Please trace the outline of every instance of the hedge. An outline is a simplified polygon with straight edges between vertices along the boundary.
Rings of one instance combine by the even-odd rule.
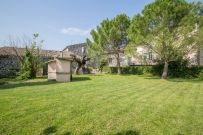
[[[202,77],[203,69],[203,67],[196,66],[192,66],[188,67],[188,66],[179,65],[176,63],[170,63],[169,66],[168,76],[170,77],[183,78],[187,78]],[[133,66],[121,67],[121,74],[131,74],[135,75],[150,74],[154,75],[161,76],[163,69],[163,64],[158,64],[160,65],[146,66]],[[104,66],[103,71],[110,74],[116,74],[118,68],[116,67],[105,67]]]
[[[127,67],[121,67],[121,74],[135,74],[140,75],[148,73],[151,73],[152,69],[152,66],[129,66]],[[112,74],[116,74],[118,69],[117,67],[104,67],[103,70],[104,72]]]

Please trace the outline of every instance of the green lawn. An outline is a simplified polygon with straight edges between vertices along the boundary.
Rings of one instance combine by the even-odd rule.
[[[39,134],[44,135],[52,134],[63,135],[121,135],[203,135],[203,82],[192,80],[180,80],[176,79],[168,80],[162,80],[155,78],[136,76],[101,75],[99,76],[87,75],[75,77],[73,82],[69,83],[58,83],[48,82],[44,79],[34,80],[27,82],[14,82],[0,86],[0,135],[37,135]]]

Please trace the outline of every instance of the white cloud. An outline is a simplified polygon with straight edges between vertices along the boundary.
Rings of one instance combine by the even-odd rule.
[[[73,36],[89,36],[90,34],[91,28],[86,30],[74,27],[68,27],[70,28],[65,28],[61,30],[61,33]]]

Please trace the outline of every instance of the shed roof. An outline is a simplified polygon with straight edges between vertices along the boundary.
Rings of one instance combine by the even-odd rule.
[[[63,57],[55,57],[54,60],[51,60],[46,63],[50,63],[55,62],[58,60],[56,59],[60,60],[69,61],[73,61],[73,58],[67,57],[61,58]]]

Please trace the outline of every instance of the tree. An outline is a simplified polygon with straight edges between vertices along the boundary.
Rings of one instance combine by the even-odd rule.
[[[41,49],[41,46],[43,42],[42,40],[40,41],[38,41],[39,34],[33,34],[33,38],[31,42],[30,40],[30,44],[26,44],[25,53],[24,51],[24,56],[20,56],[22,60],[21,61],[21,68],[19,73],[20,73],[19,79],[28,79],[35,78],[36,76],[37,71],[43,66],[43,63],[42,58],[40,53]],[[18,54],[17,49],[18,51],[17,47],[13,47],[16,53],[16,55]],[[27,46],[28,45],[30,46]]]
[[[31,61],[32,69],[32,73],[31,71],[32,75],[30,75],[34,78],[35,78],[37,73],[39,70],[43,65],[43,61],[40,52],[41,54],[41,48],[42,44],[44,41],[42,40],[38,41],[39,35],[38,33],[34,34],[33,35],[33,40],[32,40],[30,48],[29,47],[32,57]]]
[[[146,45],[156,54],[158,59],[164,63],[164,67],[162,75],[162,80],[167,78],[169,62],[174,61],[180,58],[187,56],[190,52],[194,51],[199,47],[194,37],[198,34],[198,32],[201,26],[197,27],[197,22],[200,18],[197,14],[202,3],[189,3],[184,0],[157,0],[150,4],[145,7],[141,14],[137,14],[133,19],[130,27],[129,34],[130,43],[128,47],[131,48],[135,47],[139,45]]]
[[[79,71],[81,68],[84,69],[84,67],[86,63],[86,62],[90,60],[90,58],[89,58],[85,55],[81,58],[79,58],[75,55],[70,55],[74,58],[73,59],[77,64],[77,66],[75,70],[75,74],[77,74],[78,76],[79,72]]]
[[[32,66],[32,62],[31,64],[32,59],[32,55],[30,51],[29,51],[27,47],[26,46],[24,58],[22,63],[21,64],[21,68],[19,73],[20,75],[18,78],[22,80],[27,79],[31,79],[32,77],[32,69],[33,71]]]
[[[101,53],[106,54],[113,54],[117,61],[118,73],[119,74],[121,73],[120,56],[120,54],[122,50],[127,43],[127,31],[130,25],[130,19],[127,15],[123,14],[119,14],[121,15],[118,15],[114,18],[110,20],[108,19],[103,20],[101,24],[98,26],[97,26],[96,30],[92,30],[91,33],[91,34],[93,41],[89,39],[87,39],[87,43],[90,48],[97,52],[101,57]]]

